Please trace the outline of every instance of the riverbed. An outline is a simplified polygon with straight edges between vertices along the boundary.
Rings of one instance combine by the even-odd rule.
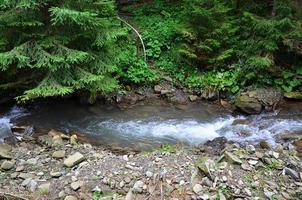
[[[68,100],[54,102],[40,103],[33,106],[19,106],[15,105],[7,109],[1,116],[1,120],[16,124],[23,124],[32,125],[37,128],[47,130],[53,129],[68,132],[77,132],[85,135],[92,143],[96,144],[123,147],[128,147],[138,149],[149,149],[156,148],[162,145],[181,143],[185,145],[197,145],[221,136],[239,143],[243,145],[250,144],[255,144],[262,140],[266,140],[273,146],[281,134],[296,133],[302,133],[302,123],[301,104],[296,104],[290,105],[283,109],[252,116],[235,115],[215,104],[199,102],[180,107],[168,104],[145,104],[137,105],[131,108],[122,110],[115,105],[109,104],[82,105],[77,102]]]

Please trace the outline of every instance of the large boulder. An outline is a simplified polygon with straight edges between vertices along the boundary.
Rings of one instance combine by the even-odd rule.
[[[247,114],[257,114],[261,113],[262,109],[262,105],[256,98],[250,97],[247,95],[243,95],[245,94],[238,96],[235,101],[235,106],[239,109]]]
[[[270,111],[275,110],[282,100],[283,96],[281,92],[273,88],[258,88],[256,89],[247,91],[247,92],[242,93],[238,96],[237,97],[235,101],[235,106],[240,110],[248,114],[258,114],[264,109],[268,111]]]
[[[11,128],[9,123],[5,121],[0,121],[0,143],[4,143],[2,142],[6,141],[10,143],[11,143],[15,142],[15,138],[13,132],[12,134]]]

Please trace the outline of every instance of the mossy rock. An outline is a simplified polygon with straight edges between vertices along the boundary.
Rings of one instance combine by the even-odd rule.
[[[288,92],[284,94],[284,98],[285,97],[289,99],[302,100],[302,92]]]

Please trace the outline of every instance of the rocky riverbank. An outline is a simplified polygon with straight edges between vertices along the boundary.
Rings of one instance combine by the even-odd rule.
[[[1,195],[9,198],[10,195],[16,195],[25,199],[63,199],[67,200],[80,199],[99,199],[103,200],[116,199],[132,200],[137,199],[216,199],[298,199],[302,199],[302,162],[293,144],[283,145],[278,144],[274,149],[264,142],[257,146],[241,147],[237,144],[231,143],[222,138],[218,138],[197,148],[190,148],[169,146],[150,152],[135,153],[130,151],[119,151],[118,154],[106,149],[88,144],[79,143],[75,135],[71,136],[55,131],[51,131],[47,134],[37,138],[25,137],[14,146],[0,143],[0,163],[1,167],[0,180],[0,189]]]

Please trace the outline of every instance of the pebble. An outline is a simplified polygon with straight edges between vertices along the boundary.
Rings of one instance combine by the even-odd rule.
[[[54,171],[50,172],[51,177],[56,178],[58,178],[63,175],[62,174],[61,172],[52,172]]]
[[[125,155],[122,157],[124,161],[129,161],[128,156],[129,155]]]
[[[20,166],[18,166],[15,171],[18,172],[20,172],[24,170],[24,166],[22,165]]]
[[[72,182],[70,186],[71,186],[71,187],[74,191],[78,190],[81,186],[81,182],[79,181],[75,181],[77,182]]]
[[[65,151],[64,150],[61,150],[53,152],[52,157],[58,159],[66,157],[65,156]]]
[[[253,196],[252,195],[251,191],[247,188],[244,188],[245,193],[249,196]]]
[[[73,196],[67,196],[63,199],[66,200],[77,200],[77,197]]]
[[[255,165],[259,162],[256,160],[250,160],[247,162],[251,165]]]
[[[193,188],[193,191],[197,194],[201,192],[203,188],[200,184],[195,184]]]
[[[38,188],[39,191],[42,192],[44,193],[42,194],[48,194],[50,191],[50,183],[43,183],[45,184],[41,184]]]
[[[130,183],[131,181],[132,180],[128,177],[127,177],[124,179],[125,183]]]
[[[30,158],[32,159],[29,159],[25,162],[28,164],[32,165],[36,165],[38,162],[39,161],[35,158]]]
[[[136,182],[135,183],[133,187],[133,192],[136,193],[142,193],[143,192],[144,182],[140,180]]]
[[[149,171],[147,171],[146,174],[147,177],[149,178],[153,177],[153,173]]]

